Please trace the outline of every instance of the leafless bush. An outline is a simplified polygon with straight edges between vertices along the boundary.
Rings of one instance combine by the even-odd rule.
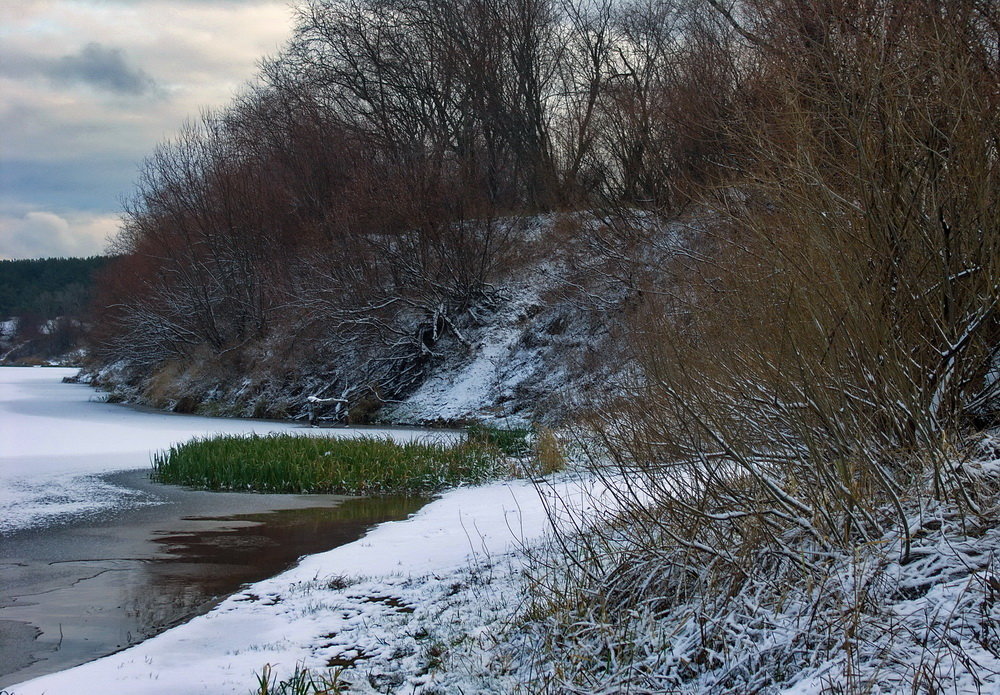
[[[602,428],[624,468],[638,464],[648,485],[683,519],[698,520],[695,547],[732,548],[725,540],[763,533],[774,551],[782,552],[781,532],[792,528],[813,538],[822,550],[881,535],[886,521],[874,517],[871,505],[898,498],[927,471],[933,473],[937,495],[958,495],[973,509],[952,463],[951,441],[973,411],[997,394],[988,376],[997,355],[998,305],[997,164],[992,134],[998,124],[994,69],[985,54],[987,40],[970,45],[966,34],[973,17],[902,11],[902,27],[887,27],[880,16],[858,16],[847,32],[840,17],[826,17],[823,42],[787,53],[774,69],[779,109],[762,118],[745,149],[756,156],[749,179],[722,192],[717,204],[728,213],[713,256],[690,264],[694,277],[687,295],[649,301],[645,318],[637,323],[636,348],[647,378],[633,409]],[[705,534],[720,534],[708,544]]]
[[[589,658],[603,665],[589,677],[571,668],[569,691],[631,683],[634,693],[681,686],[711,672],[718,691],[750,691],[781,682],[783,670],[804,664],[762,651],[757,665],[738,657],[745,674],[725,669],[735,651],[753,648],[746,635],[782,629],[765,617],[806,586],[807,612],[842,611],[879,622],[878,611],[865,596],[827,586],[831,569],[856,553],[879,558],[878,544],[893,543],[903,566],[911,561],[915,520],[928,508],[943,503],[974,519],[993,504],[970,484],[960,447],[964,431],[997,406],[996,360],[1000,336],[1000,252],[998,182],[997,23],[983,3],[814,3],[747,2],[726,17],[749,41],[739,62],[746,73],[739,126],[724,134],[734,142],[739,173],[709,199],[718,214],[698,252],[678,254],[671,274],[687,273],[687,284],[670,292],[646,292],[634,318],[634,353],[643,372],[630,399],[592,422],[612,465],[597,468],[619,510],[594,531],[577,536],[572,551],[581,574],[568,613],[590,627],[552,646],[569,660]],[[854,648],[833,635],[851,628],[848,620],[792,649],[827,655]],[[634,649],[630,631],[644,635],[648,651]],[[914,674],[915,692],[938,682]],[[862,692],[871,670],[854,683]]]

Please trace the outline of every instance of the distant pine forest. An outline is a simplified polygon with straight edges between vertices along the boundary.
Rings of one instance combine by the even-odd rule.
[[[54,258],[23,260],[0,260],[0,319],[15,317],[33,317],[43,319],[54,319],[61,316],[80,316],[87,310],[92,294],[95,275],[113,258],[108,256],[95,256],[86,258]]]
[[[95,256],[87,258],[54,258],[23,260],[0,260],[0,364],[26,365],[47,364],[79,365],[84,354],[83,348],[91,321],[94,292],[102,272],[114,256]]]

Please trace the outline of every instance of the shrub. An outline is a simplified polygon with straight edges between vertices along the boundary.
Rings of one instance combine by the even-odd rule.
[[[568,605],[551,631],[560,662],[553,679],[563,691],[659,691],[694,683],[705,673],[725,678],[702,688],[718,692],[756,692],[776,686],[808,658],[851,657],[854,618],[869,611],[867,590],[882,589],[876,580],[830,585],[853,556],[875,564],[916,562],[919,520],[930,509],[950,508],[962,520],[985,517],[996,497],[970,482],[960,446],[968,425],[997,404],[996,366],[1000,339],[1000,167],[994,135],[1000,128],[994,29],[986,29],[975,3],[891,2],[878,5],[808,5],[777,0],[740,5],[761,32],[753,110],[741,124],[739,180],[712,195],[718,216],[699,249],[683,249],[676,262],[689,281],[682,287],[651,288],[632,317],[632,344],[639,373],[630,398],[617,402],[592,422],[604,445],[597,472],[615,499],[614,512],[562,543],[571,578],[550,591],[550,603]],[[798,620],[767,622],[789,608],[804,615],[784,664],[751,634],[775,636]],[[813,632],[823,611],[845,623],[825,635]]]

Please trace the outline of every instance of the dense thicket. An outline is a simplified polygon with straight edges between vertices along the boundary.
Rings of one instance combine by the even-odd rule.
[[[641,404],[626,420],[650,427],[641,437],[628,437],[636,459],[682,461],[703,472],[707,456],[725,457],[746,478],[737,492],[728,489],[728,475],[705,482],[695,473],[682,479],[701,490],[700,513],[741,505],[757,520],[804,517],[801,525],[821,543],[833,545],[885,529],[865,511],[869,501],[901,496],[909,483],[931,465],[939,491],[964,496],[965,488],[944,463],[954,433],[970,422],[990,423],[998,392],[997,359],[1000,346],[1000,162],[997,149],[1000,124],[996,11],[988,4],[921,2],[834,3],[807,8],[783,2],[746,3],[739,21],[755,47],[745,55],[756,73],[754,92],[766,100],[747,111],[739,174],[712,195],[724,218],[701,257],[680,259],[692,280],[648,303],[635,335],[646,378]],[[719,525],[720,549],[744,523],[732,521]],[[684,315],[684,322],[662,323],[668,314]],[[701,544],[712,525],[699,530]],[[665,499],[684,497],[675,489]]]
[[[101,284],[105,317],[96,335],[103,362],[124,361],[147,374],[180,363],[213,363],[215,374],[284,373],[294,369],[322,376],[309,388],[337,405],[392,399],[418,383],[439,339],[447,334],[464,343],[455,319],[492,305],[497,295],[496,277],[523,253],[525,214],[606,203],[672,212],[688,201],[690,181],[707,182],[715,176],[709,157],[725,152],[726,138],[716,126],[728,109],[733,56],[706,36],[728,39],[707,13],[690,7],[554,0],[472,0],[465,2],[374,0],[312,0],[298,6],[295,35],[284,52],[264,65],[259,80],[229,107],[192,123],[147,159],[115,248],[123,256]]]
[[[148,373],[176,364],[210,364],[221,380],[256,371],[292,381],[305,369],[317,379],[307,388],[337,405],[397,398],[419,381],[442,335],[464,342],[458,324],[496,301],[499,275],[525,253],[526,215],[560,209],[600,209],[608,234],[597,244],[629,261],[644,257],[633,211],[646,210],[645,220],[670,220],[697,201],[730,221],[702,234],[704,266],[677,270],[700,280],[677,296],[699,299],[698,309],[663,305],[661,288],[642,288],[640,268],[621,268],[622,281],[671,337],[678,323],[663,316],[714,311],[727,324],[746,317],[748,331],[794,324],[780,341],[787,354],[767,357],[783,375],[800,355],[819,353],[819,368],[860,408],[873,387],[885,398],[884,364],[902,365],[905,408],[863,415],[870,424],[884,421],[902,444],[919,439],[978,403],[995,326],[996,8],[990,0],[805,3],[792,0],[617,2],[606,0],[310,0],[296,7],[297,28],[285,51],[263,65],[258,81],[230,106],[194,122],[149,157],[130,204],[117,250],[124,256],[101,286],[105,315],[98,336],[104,361],[123,360]],[[783,309],[751,299],[757,296],[784,298]],[[679,334],[698,346],[706,328]],[[713,269],[739,259],[736,272]],[[932,409],[934,424],[918,414]]]
[[[641,374],[631,395],[593,420],[616,466],[597,469],[618,498],[618,511],[591,533],[571,542],[578,581],[555,580],[552,596],[570,606],[548,625],[549,646],[560,666],[579,664],[545,678],[552,692],[778,692],[823,662],[823,692],[940,692],[985,672],[971,661],[950,672],[937,666],[954,644],[972,644],[971,630],[953,615],[921,615],[903,630],[886,603],[931,595],[952,578],[928,569],[918,590],[901,578],[936,542],[946,563],[966,560],[956,546],[995,524],[996,488],[968,464],[981,440],[969,433],[1000,422],[1000,6],[974,0],[748,1],[716,4],[743,41],[738,60],[740,119],[727,122],[733,175],[704,198],[717,212],[700,245],[677,256],[669,274],[673,284],[655,283],[634,319],[631,337]],[[984,606],[990,592],[963,585]],[[971,530],[935,535],[944,523]],[[991,660],[1000,654],[994,641],[982,647]]]

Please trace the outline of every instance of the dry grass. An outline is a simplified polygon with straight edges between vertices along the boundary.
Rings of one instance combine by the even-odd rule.
[[[537,440],[535,444],[535,453],[537,474],[544,476],[566,469],[567,460],[563,444],[552,429],[544,427],[539,427],[537,435]]]

